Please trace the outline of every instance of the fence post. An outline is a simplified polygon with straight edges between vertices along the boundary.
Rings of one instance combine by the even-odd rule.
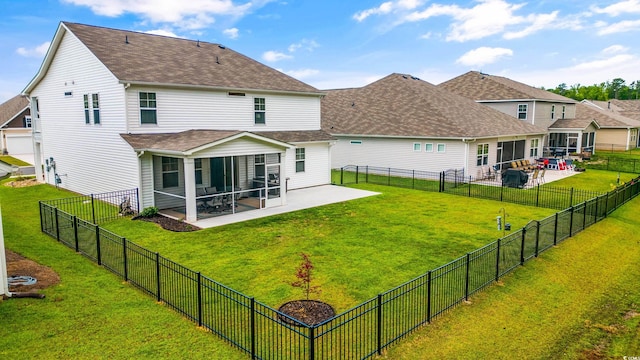
[[[600,201],[601,196],[597,196],[596,199],[595,203],[594,216],[594,223],[598,222],[598,205]]]
[[[430,323],[431,317],[431,307],[432,287],[432,272],[430,269],[428,272],[428,285],[427,304],[427,322]]]
[[[466,273],[465,292],[465,300],[468,301],[469,291],[469,285],[470,261],[470,253],[467,253],[466,256]]]
[[[314,360],[315,358],[315,336],[314,332],[315,328],[312,326],[313,327],[309,327],[309,342],[310,340],[309,347],[309,358],[310,360]]]
[[[161,277],[160,279],[161,272],[159,258],[159,253],[157,252],[155,253],[156,257],[156,274],[157,282],[156,281],[157,288],[157,301],[160,302],[161,300]]]
[[[536,196],[536,207],[539,207],[539,198],[540,190],[540,186],[538,183],[537,187]]]
[[[569,206],[573,207],[573,199],[574,189],[573,186],[570,190],[570,199]]]
[[[609,196],[610,192],[607,192],[606,195],[605,209],[604,214],[605,214],[604,217],[605,219],[608,215],[609,206]]]
[[[537,225],[536,230],[536,234],[535,253],[535,257],[538,257],[539,251],[539,245],[540,227],[540,221],[536,221]]]
[[[198,321],[198,326],[201,327],[202,325],[202,293],[201,286],[202,288],[201,274],[199,271],[197,274],[197,287],[198,285],[197,295]]]
[[[557,236],[558,226],[559,214],[557,211],[555,214],[554,231],[554,246],[557,245]]]
[[[520,259],[521,261],[521,265],[524,265],[524,260],[525,262],[524,255],[525,246],[526,232],[526,227],[524,227],[522,228],[521,245],[521,255]]]
[[[500,194],[500,200],[502,203],[503,199],[504,186],[501,186],[500,189],[501,189]]]
[[[101,263],[101,259],[100,240],[100,227],[97,225],[95,225],[96,240],[96,244],[97,258],[98,265],[102,265]]]
[[[123,272],[124,280],[127,281],[128,281],[128,274],[127,255],[127,242],[125,237],[122,238],[123,254]]]
[[[79,252],[79,246],[78,229],[77,218],[75,215],[72,217],[73,221],[74,239],[75,243],[75,251],[78,252]]]
[[[584,202],[583,213],[583,220],[582,229],[583,231],[586,227],[587,210],[587,206],[588,202],[586,201]]]
[[[94,198],[94,194],[90,194],[91,198],[92,218],[92,223],[95,224],[96,224],[95,211]]]
[[[569,236],[572,237],[573,233],[573,224],[574,212],[574,208],[572,205],[570,208],[570,219],[569,232]]]
[[[388,186],[390,186],[391,172],[391,168],[388,168]]]
[[[359,166],[356,166],[356,184],[360,183],[359,182]]]
[[[343,185],[344,183],[343,178],[344,174],[343,176],[344,172],[344,167],[341,167],[340,172],[340,184]]]
[[[382,295],[378,293],[377,302],[377,349],[378,355],[382,355],[382,300]]]
[[[471,184],[472,178],[470,174],[469,178],[468,189],[468,197],[471,197]]]
[[[369,165],[366,165],[365,170],[365,183],[369,184],[367,183],[369,183],[368,178],[369,173],[368,171]]]
[[[56,237],[57,241],[60,241],[59,221],[58,218],[58,209],[56,206],[54,212],[55,219]]]
[[[501,240],[500,237],[497,241],[497,249],[496,254],[497,252],[496,259],[496,274],[495,278],[496,282],[499,281],[500,269],[499,271],[500,257],[500,250]]]
[[[136,194],[136,210],[137,210],[136,214],[139,214],[140,212],[140,205],[139,192],[139,188],[135,188]]]
[[[257,359],[255,347],[256,342],[255,325],[255,298],[253,297],[251,298],[250,299],[250,307],[251,313],[250,317],[250,321],[251,351],[251,359]]]
[[[412,170],[412,189],[415,189],[415,170]]]
[[[41,232],[44,232],[44,226],[43,209],[43,205],[42,201],[39,201],[39,211],[41,227]]]

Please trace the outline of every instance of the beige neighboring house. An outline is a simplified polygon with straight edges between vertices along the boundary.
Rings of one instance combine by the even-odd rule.
[[[628,118],[640,121],[640,99],[632,100],[621,100],[613,99],[608,101],[583,100],[583,103],[589,103],[595,105],[601,109],[613,112]]]
[[[597,133],[596,149],[607,151],[625,151],[640,147],[639,133],[640,129],[640,120],[634,119],[622,114],[634,115],[632,113],[620,109],[615,103],[620,101],[613,100],[609,102],[603,101],[594,101],[584,100],[576,106],[578,110],[577,117],[583,119],[591,119],[596,120],[600,127]]]
[[[452,169],[465,169],[465,175],[475,176],[490,166],[508,164],[513,160],[538,158],[542,151],[542,139],[547,130],[512,117],[409,75],[394,73],[361,88],[327,90],[322,102],[322,129],[339,139],[332,149],[332,168],[338,168],[348,165],[366,165],[437,172]]]
[[[575,122],[565,121],[558,125],[552,126],[556,121],[576,119],[576,101],[554,93],[527,85],[504,77],[496,76],[475,71],[474,70],[437,85],[441,88],[463,96],[512,116],[519,120],[550,130],[544,141],[545,155],[563,154],[586,151],[592,151],[595,144],[596,128],[592,125],[582,127],[582,121]],[[577,126],[572,128],[566,126]]]
[[[17,95],[10,99],[0,105],[0,154],[9,155],[32,164],[34,163],[33,154],[32,127],[30,111],[29,100],[21,95]]]

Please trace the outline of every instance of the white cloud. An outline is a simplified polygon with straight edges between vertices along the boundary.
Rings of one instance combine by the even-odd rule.
[[[193,0],[185,1],[163,0],[64,0],[64,2],[79,6],[87,6],[97,15],[116,17],[128,13],[137,15],[154,23],[171,23],[185,30],[192,30],[204,28],[214,22],[214,15],[223,15],[236,17],[245,15],[254,6],[261,6],[250,2],[240,5],[234,5],[231,0]]]
[[[531,23],[531,25],[519,31],[513,32],[506,32],[503,37],[506,39],[511,39],[522,38],[532,34],[541,30],[543,30],[556,27],[558,11],[555,11],[549,14],[543,14],[529,15],[526,21]]]
[[[600,14],[605,14],[613,17],[628,13],[632,14],[636,13],[640,13],[640,0],[628,0],[624,1],[621,1],[611,5],[601,8],[593,5],[590,9],[594,12]]]
[[[601,26],[597,33],[599,35],[606,35],[625,32],[634,31],[640,30],[640,20],[627,20],[608,25]]]
[[[29,48],[21,47],[15,50],[20,55],[26,57],[43,57],[46,53],[50,45],[50,42],[46,42],[31,48]]]
[[[499,48],[481,47],[470,51],[466,53],[456,60],[456,64],[457,63],[468,66],[482,66],[493,63],[505,57],[513,56],[513,50],[505,48]]]
[[[602,50],[601,53],[606,54],[624,53],[628,51],[629,49],[630,48],[620,45],[612,45]]]
[[[264,53],[263,52],[262,59],[268,62],[275,62],[287,59],[291,59],[293,57],[290,55],[275,51],[268,51]]]
[[[229,28],[231,29],[227,29],[223,30],[223,34],[232,39],[237,39],[239,35],[239,30],[236,28]]]
[[[154,30],[146,31],[145,33],[156,35],[166,36],[170,37],[183,38],[183,37],[177,35],[171,31],[162,29],[158,29]]]
[[[292,53],[300,49],[303,49],[308,51],[312,51],[320,46],[318,43],[313,40],[302,39],[300,42],[292,44],[288,47],[288,51]]]
[[[320,71],[316,69],[301,69],[297,70],[293,70],[287,71],[285,73],[295,78],[300,80],[304,79],[309,78],[318,74],[319,74]]]
[[[387,14],[391,12],[393,8],[393,2],[384,2],[378,7],[365,10],[359,12],[353,15],[353,17],[356,21],[361,22],[365,20],[368,17],[372,15]]]

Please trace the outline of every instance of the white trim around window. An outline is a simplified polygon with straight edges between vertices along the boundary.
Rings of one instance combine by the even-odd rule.
[[[413,143],[413,151],[416,152],[421,152],[422,149],[421,144],[422,143]]]
[[[528,104],[518,104],[518,108],[517,117],[519,120],[527,120],[527,118]]]
[[[438,143],[437,146],[437,151],[438,153],[442,153],[446,152],[446,144],[442,143]]]
[[[433,151],[433,143],[425,143],[425,152],[427,152],[432,153]]]

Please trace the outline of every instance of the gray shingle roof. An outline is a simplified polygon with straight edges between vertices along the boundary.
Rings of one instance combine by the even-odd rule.
[[[640,121],[640,100],[621,100],[613,99],[609,101],[597,101],[591,100],[589,101],[605,110],[612,111],[621,115],[625,117]]]
[[[21,113],[29,104],[29,100],[21,95],[17,95],[10,99],[0,105],[0,126],[2,126],[11,120],[17,115]]]
[[[576,101],[554,93],[534,87],[503,77],[485,74],[475,71],[471,71],[449,80],[438,85],[439,87],[468,98],[478,101],[501,100],[539,100],[562,103],[576,103]]]
[[[328,90],[322,101],[322,129],[331,134],[412,137],[462,138],[488,137],[547,133],[545,130],[468,99],[441,89],[429,83],[410,76],[395,73],[361,88],[334,90]]]
[[[148,150],[169,151],[184,152],[243,133],[246,131],[226,130],[188,130],[183,132],[173,133],[141,134],[121,134],[120,136],[135,150]],[[249,132],[257,135],[282,142],[296,142],[327,141],[333,139],[330,135],[322,131],[284,131],[262,132]]]
[[[219,44],[149,34],[73,23],[62,22],[120,81],[135,83],[170,84],[248,90],[261,90],[312,93],[322,94],[319,90],[313,87]]]
[[[580,103],[576,105],[576,119],[591,119],[596,120],[599,125],[603,128],[636,128],[640,127],[640,121],[629,118],[624,116],[619,113],[609,109],[602,109],[589,105]]]

